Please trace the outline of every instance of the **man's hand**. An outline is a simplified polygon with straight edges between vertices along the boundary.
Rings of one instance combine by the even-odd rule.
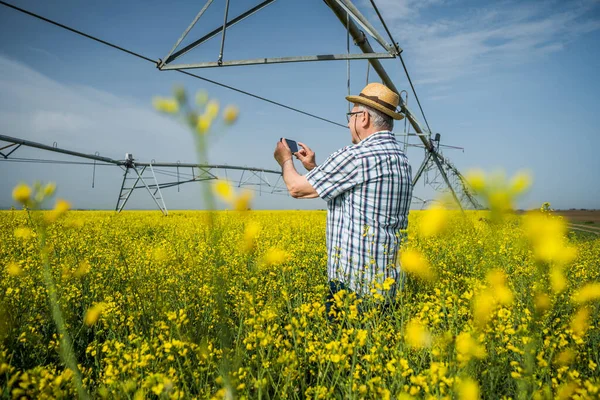
[[[274,157],[275,159],[282,168],[284,164],[287,160],[292,160],[292,154],[290,149],[285,140],[280,140],[277,144],[274,153]]]
[[[310,171],[316,167],[315,154],[308,146],[298,141],[298,145],[302,148],[295,154],[296,158],[300,160],[305,168]]]

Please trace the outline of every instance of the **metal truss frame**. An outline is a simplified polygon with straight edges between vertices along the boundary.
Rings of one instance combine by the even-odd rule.
[[[438,191],[448,190],[460,208],[482,208],[475,199],[460,172],[445,158],[440,150],[439,136],[432,140],[432,132],[424,128],[411,111],[379,60],[383,58],[396,58],[401,54],[402,50],[397,43],[388,43],[369,21],[356,7],[351,0],[323,0],[344,26],[362,52],[362,54],[345,54],[253,59],[229,61],[223,61],[223,52],[227,28],[255,13],[274,2],[274,0],[266,0],[249,10],[228,21],[229,0],[225,0],[225,14],[223,24],[201,38],[180,50],[176,49],[214,0],[207,0],[206,3],[167,55],[157,65],[160,70],[186,69],[295,62],[308,62],[332,60],[356,60],[365,59],[379,76],[383,83],[398,94],[400,98],[400,108],[415,131],[413,135],[419,138],[425,151],[425,157],[413,180],[413,188],[426,170],[425,182]],[[221,32],[221,44],[219,56],[216,62],[207,62],[187,64],[171,64],[174,60],[217,35]],[[387,53],[376,53],[367,39],[367,34],[384,48]],[[435,170],[434,176],[428,173]],[[451,148],[455,146],[444,146]]]
[[[445,184],[444,190],[448,190],[456,202],[460,209],[464,209],[466,207],[481,208],[469,191],[468,187],[455,167],[449,168],[444,168],[444,165],[450,165],[445,159],[438,146],[434,145],[434,141],[431,137],[432,133],[422,127],[418,120],[408,107],[405,101],[382,65],[378,59],[372,59],[368,61],[381,79],[384,84],[399,95],[401,110],[415,131],[415,135],[420,139],[425,150],[425,157],[427,161],[423,161],[422,166],[432,162],[435,166],[441,178]],[[340,1],[351,4],[350,0],[324,0],[330,7],[341,23],[348,26],[348,30],[354,40],[364,53],[369,53],[374,51],[368,41],[361,39],[365,36],[351,20],[347,25],[348,14],[345,8],[339,6]],[[417,174],[413,180],[413,187],[416,185],[422,172]],[[442,187],[438,186],[433,188],[439,191]],[[460,181],[460,185],[455,184]]]
[[[395,58],[399,54],[397,47],[388,43],[349,0],[335,0],[339,7],[343,8],[353,20],[357,23],[385,49],[385,53],[372,51],[368,53],[354,54],[332,54],[301,56],[279,57],[223,61],[223,55],[227,27],[228,28],[249,17],[274,2],[276,0],[266,0],[228,21],[229,0],[225,0],[225,14],[223,24],[205,35],[179,50],[176,50],[214,0],[208,0],[180,37],[166,56],[158,62],[157,67],[161,70],[172,70],[206,68],[233,66],[303,62],[346,60],[376,59]],[[211,62],[202,62],[186,64],[170,64],[175,60],[185,54],[218,35],[220,32],[222,37],[219,55],[217,61]]]
[[[128,154],[124,160],[116,160],[96,154],[88,154],[59,148],[55,142],[53,146],[4,135],[0,135],[0,141],[9,142],[1,150],[12,148],[8,154],[0,153],[4,161],[51,162],[69,164],[77,164],[71,161],[29,159],[19,159],[11,155],[22,146],[34,148],[93,161],[94,173],[96,164],[117,166],[124,171],[123,178],[114,211],[120,212],[124,209],[130,197],[134,190],[145,190],[149,193],[157,207],[164,215],[168,215],[167,207],[161,190],[189,183],[225,179],[237,187],[255,191],[260,195],[265,194],[287,195],[288,191],[283,182],[281,171],[243,166],[239,166],[223,164],[207,164],[160,162],[137,162]],[[162,176],[166,177],[165,181],[160,181],[156,176]],[[275,182],[271,183],[274,178]]]

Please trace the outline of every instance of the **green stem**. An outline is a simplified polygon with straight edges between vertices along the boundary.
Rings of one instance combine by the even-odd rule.
[[[40,245],[44,270],[43,274],[45,283],[49,298],[52,315],[59,334],[60,351],[60,355],[65,366],[70,369],[74,374],[78,395],[80,399],[89,399],[89,395],[83,386],[81,374],[78,368],[71,340],[66,328],[63,316],[58,303],[58,298],[55,284],[50,269],[48,253],[46,249],[46,230],[42,228],[40,234]]]

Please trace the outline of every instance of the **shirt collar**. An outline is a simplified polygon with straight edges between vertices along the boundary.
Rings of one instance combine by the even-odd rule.
[[[364,143],[368,141],[372,138],[376,137],[389,136],[393,137],[393,133],[391,131],[387,130],[383,130],[374,133],[363,139],[356,144],[357,145],[363,144]]]

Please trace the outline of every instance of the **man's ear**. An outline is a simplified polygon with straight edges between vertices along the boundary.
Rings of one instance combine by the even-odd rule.
[[[362,127],[366,129],[369,126],[370,122],[370,114],[366,111],[365,110],[362,114],[363,119],[361,125]]]

